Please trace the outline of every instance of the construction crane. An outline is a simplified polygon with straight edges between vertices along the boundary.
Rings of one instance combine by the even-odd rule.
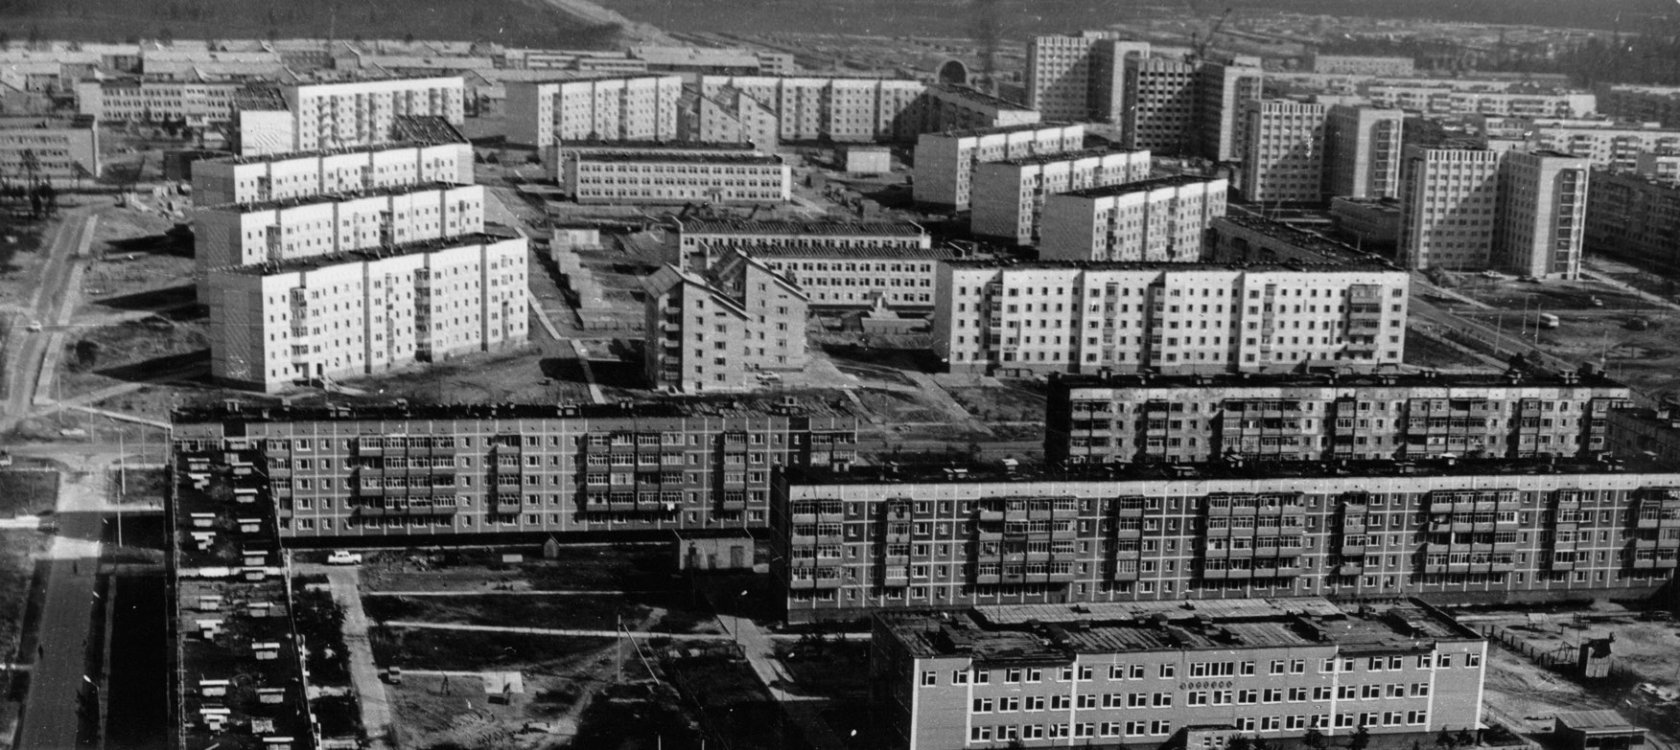
[[[1234,9],[1228,7],[1212,25],[1206,35],[1198,43],[1196,34],[1191,35],[1192,52],[1190,62],[1199,62],[1205,59],[1206,51]]]

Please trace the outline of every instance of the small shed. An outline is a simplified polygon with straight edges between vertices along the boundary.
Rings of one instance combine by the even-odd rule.
[[[677,566],[679,570],[752,570],[755,566],[755,544],[751,536],[743,532],[738,534],[727,534],[719,535],[679,534],[676,541]]]
[[[1614,641],[1614,635],[1610,633],[1607,637],[1590,639],[1583,643],[1579,648],[1577,667],[1583,678],[1601,678],[1608,677],[1613,663],[1612,645]]]
[[[857,175],[872,175],[887,174],[891,172],[892,159],[890,149],[883,146],[873,146],[853,145],[845,148],[845,173]]]
[[[1641,750],[1645,745],[1646,730],[1629,723],[1614,710],[1597,710],[1561,713],[1556,716],[1555,733],[1561,741],[1560,746],[1566,750]]]

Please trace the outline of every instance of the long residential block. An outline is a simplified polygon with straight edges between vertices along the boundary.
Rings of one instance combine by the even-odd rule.
[[[509,143],[537,147],[546,159],[549,148],[566,142],[584,140],[675,140],[678,136],[678,109],[683,92],[682,77],[675,75],[565,78],[547,81],[511,82],[507,85],[507,99],[504,115]]]
[[[102,173],[97,123],[92,117],[80,116],[66,120],[0,117],[0,174],[8,175],[19,183],[42,182],[65,188],[96,180]]]
[[[1675,241],[1680,235],[1680,183],[1656,180],[1642,175],[1595,170],[1591,174],[1591,189],[1587,196],[1582,248],[1587,252],[1612,256],[1637,262],[1663,264],[1671,268],[1680,267],[1680,244]]]
[[[1500,602],[1616,597],[1633,598],[1652,593],[1671,580],[1680,547],[1680,471],[1654,462],[1439,461],[1227,465],[1181,464],[1031,475],[1005,467],[881,467],[844,473],[791,471],[777,479],[772,509],[773,574],[785,588],[787,621],[856,620],[884,610],[1157,601],[1218,611],[1228,600],[1305,595],[1349,599],[1419,596],[1443,603]]]
[[[857,418],[845,402],[731,397],[667,399],[656,403],[593,405],[406,405],[352,409],[341,407],[218,408],[175,412],[173,439],[177,452],[247,452],[262,496],[273,499],[275,523],[283,540],[450,537],[458,541],[505,538],[540,539],[551,533],[589,532],[668,539],[671,530],[764,528],[767,524],[771,472],[778,466],[844,467],[855,458]]]
[[[1146,180],[1152,170],[1148,151],[1113,151],[1106,149],[1090,149],[1065,154],[1037,156],[980,164],[975,168],[972,185],[970,231],[976,235],[1003,239],[1019,245],[1037,245],[1040,239],[1041,221],[1046,201],[1051,195]]]
[[[690,270],[701,270],[733,250],[754,257],[765,251],[834,251],[843,253],[855,250],[880,251],[885,257],[895,250],[924,251],[932,248],[931,236],[922,226],[910,221],[879,221],[857,222],[830,220],[746,220],[719,218],[717,219],[678,219],[678,265]]]
[[[1213,220],[1226,214],[1229,182],[1224,178],[1208,179],[1184,176],[1172,176],[1050,195],[1044,199],[1039,257],[1045,260],[1195,262],[1204,258],[1204,234]]]
[[[381,243],[376,250],[311,256],[277,263],[215,269],[207,275],[212,374],[218,381],[269,392],[300,383],[312,383],[385,372],[417,363],[438,362],[454,356],[524,344],[528,331],[527,270],[529,245],[524,237],[505,239],[472,234],[394,245]]]
[[[281,90],[292,119],[293,137],[289,152],[383,144],[394,141],[395,118],[403,116],[436,116],[457,127],[465,122],[465,83],[460,76],[444,77],[382,79],[286,86]]]
[[[875,709],[887,738],[880,746],[897,750],[963,750],[967,748],[1130,747],[1149,745],[1208,747],[1240,735],[1273,740],[1295,739],[1313,728],[1325,736],[1351,736],[1361,727],[1371,734],[1447,732],[1479,726],[1488,641],[1422,601],[1412,600],[1346,611],[1317,596],[1180,605],[1162,604],[990,606],[955,612],[884,613],[873,620],[870,667]]]
[[[917,202],[965,211],[970,205],[974,173],[978,164],[1041,156],[1068,154],[1085,149],[1085,126],[1081,124],[1041,123],[925,134],[918,139],[914,154],[914,197]]]
[[[1529,368],[1514,368],[1501,375],[1390,372],[1177,377],[1132,375],[1052,377],[1047,407],[1045,457],[1052,464],[1160,462],[1370,460],[1447,457],[1532,458],[1587,458],[1611,448],[1608,438],[1611,411],[1632,403],[1630,389],[1594,371],[1552,373]]]
[[[754,152],[749,144],[728,144],[742,148],[720,150],[709,144],[699,150],[680,145],[636,147],[621,142],[609,146],[561,147],[558,161],[559,183],[580,204],[679,204],[695,203],[762,204],[786,203],[792,199],[792,168],[778,156]]]
[[[1409,279],[1406,273],[1378,260],[1307,265],[1044,262],[1003,265],[994,262],[954,261],[943,264],[937,285],[932,347],[952,372],[974,372],[1013,376],[1034,376],[1053,372],[1154,371],[1169,373],[1288,370],[1312,363],[1369,366],[1402,362]]]
[[[940,263],[957,258],[955,251],[943,248],[933,249],[883,247],[810,247],[787,246],[756,249],[749,254],[769,269],[782,275],[797,285],[808,297],[811,308],[869,308],[878,301],[893,310],[928,310],[934,306],[934,290]]]
[[[397,144],[328,151],[244,157],[226,157],[196,161],[192,168],[193,201],[200,206],[212,206],[306,199],[313,197],[433,183],[472,184],[474,176],[473,153],[469,143]]]
[[[755,378],[762,372],[803,369],[807,356],[804,328],[809,299],[796,283],[755,259],[734,252],[701,272],[688,272],[669,264],[643,280],[645,300],[644,376],[656,388],[694,393],[750,390],[760,386]]]

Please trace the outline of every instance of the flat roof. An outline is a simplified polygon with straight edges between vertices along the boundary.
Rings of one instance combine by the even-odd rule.
[[[1373,253],[1364,252],[1343,242],[1281,222],[1250,215],[1227,215],[1213,219],[1213,223],[1235,226],[1325,258],[1327,262],[1343,263],[1380,262],[1388,265],[1388,260]]]
[[[929,89],[939,91],[976,104],[1020,111],[1033,111],[1027,106],[1004,99],[970,87],[943,83],[929,84]]]
[[[429,182],[409,185],[390,185],[349,192],[321,194],[274,200],[204,206],[203,210],[240,213],[290,208],[307,205],[338,203],[365,198],[434,192],[460,188],[480,187],[474,184],[466,184],[442,182]]]
[[[1480,641],[1484,638],[1426,604],[1416,600],[1348,613],[1319,597],[1100,604],[989,606],[956,613],[920,612],[880,614],[877,620],[912,656],[970,658],[979,663],[1067,663],[1079,655],[1158,651],[1217,651],[1228,653],[1252,648],[1333,647],[1342,656],[1416,654],[1431,651],[1438,641]]]
[[[1631,723],[1614,710],[1603,709],[1566,712],[1559,712],[1555,717],[1558,723],[1579,730],[1612,730],[1645,732],[1645,730]]]
[[[954,268],[994,268],[1002,270],[1067,270],[1090,271],[1180,271],[1187,272],[1210,271],[1263,272],[1279,271],[1320,272],[1388,271],[1405,273],[1377,255],[1369,258],[1346,262],[1326,262],[1318,263],[1290,260],[1267,262],[1242,262],[1222,263],[1151,261],[1011,260],[960,259],[949,261]]]
[[[69,117],[18,116],[0,116],[0,130],[41,130],[45,131],[64,130],[92,130],[95,126],[95,118],[90,115],[76,115]]]
[[[464,144],[469,142],[466,136],[444,117],[436,115],[401,115],[393,117],[392,131],[397,140],[408,141],[430,145],[450,143],[457,144]]]
[[[924,236],[928,233],[921,225],[907,221],[885,222],[858,222],[825,220],[811,221],[794,219],[780,220],[713,219],[679,219],[678,224],[683,234],[729,234],[807,236]]]
[[[1524,387],[1554,386],[1628,389],[1627,385],[1611,379],[1600,371],[1566,372],[1535,367],[1507,369],[1503,372],[1448,373],[1425,370],[1383,370],[1375,371],[1335,370],[1327,372],[1251,373],[1217,373],[1201,375],[1165,375],[1130,373],[1079,375],[1051,374],[1050,381],[1052,389],[1101,389],[1256,388],[1304,387],[1313,388],[1421,387],[1466,388],[1508,386]]]
[[[470,233],[462,235],[417,241],[395,245],[340,252],[331,254],[288,259],[277,263],[259,263],[221,269],[217,271],[242,275],[261,276],[312,270],[348,263],[368,261],[419,254],[472,245],[490,244],[510,239],[485,233]]]
[[[1210,178],[1187,175],[1172,175],[1138,181],[1072,191],[1062,194],[1067,196],[1083,198],[1101,198],[1200,183],[1210,183],[1219,178]]]
[[[234,402],[212,406],[177,409],[170,415],[174,423],[233,422],[263,423],[274,422],[323,421],[529,419],[623,419],[646,418],[812,416],[856,417],[857,411],[841,392],[810,390],[767,395],[750,393],[706,396],[669,397],[651,401],[627,401],[605,404],[504,403],[462,404],[398,404],[354,406],[304,405],[275,406],[242,404]]]
[[[1412,460],[1262,461],[1155,464],[1079,464],[1057,467],[1021,466],[1013,469],[997,464],[980,464],[962,461],[939,464],[854,466],[844,472],[818,468],[789,468],[784,471],[789,485],[941,484],[964,483],[1019,484],[1029,482],[1112,482],[1145,480],[1290,479],[1470,476],[1490,478],[1531,475],[1680,474],[1680,468],[1652,459],[1629,457],[1592,461],[1559,456],[1555,463],[1521,459],[1444,457]]]
[[[770,165],[779,165],[783,163],[779,156],[753,153],[707,153],[703,152],[646,150],[638,152],[572,152],[567,156],[581,162],[614,162],[659,163],[665,162]]]
[[[964,137],[992,135],[1042,130],[1061,129],[1075,126],[1084,127],[1083,124],[1066,122],[1053,121],[1044,122],[997,126],[982,128],[956,129],[933,133],[924,134],[924,136],[959,138]]]
[[[1150,152],[1146,150],[1132,150],[1104,147],[1093,147],[1057,154],[1044,154],[1005,160],[991,163],[1013,166],[1040,165],[1114,154],[1139,155],[1147,157]]]
[[[956,251],[946,248],[899,247],[887,246],[845,247],[826,245],[809,247],[787,246],[755,247],[747,251],[753,258],[781,260],[806,259],[879,260],[948,260],[958,257]]]
[[[245,156],[233,155],[207,160],[199,163],[233,164],[238,165],[261,163],[269,163],[297,159],[356,154],[367,154],[404,149],[420,148],[466,142],[433,142],[413,140],[404,140],[396,142],[348,147],[329,148]]]

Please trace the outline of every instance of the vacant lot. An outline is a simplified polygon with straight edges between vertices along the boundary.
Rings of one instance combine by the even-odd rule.
[[[24,615],[37,562],[50,546],[51,536],[32,530],[0,529],[0,661],[11,661],[17,654],[20,661],[32,661],[19,653],[19,645],[23,639]],[[6,685],[0,681],[0,704],[5,701]]]
[[[59,481],[59,472],[50,470],[14,469],[0,471],[0,518],[9,518],[22,515],[37,515],[52,511],[56,504]]]
[[[369,596],[364,598],[364,606],[370,618],[380,622],[425,622],[499,626],[514,624],[556,629],[613,630],[621,623],[629,625],[640,623],[644,629],[663,632],[721,632],[715,623],[701,608],[701,603],[680,595],[643,594],[592,596],[522,594],[511,594],[443,597]]]
[[[615,594],[624,591],[664,590],[671,587],[675,561],[667,545],[561,546],[555,559],[542,559],[538,549],[523,550],[527,562],[500,563],[500,551],[478,550],[453,550],[427,554],[404,555],[392,552],[370,560],[360,573],[364,590],[395,592],[428,591],[490,591],[501,590],[598,591]]]
[[[1407,365],[1444,369],[1486,368],[1488,363],[1473,355],[1430,337],[1409,329],[1406,333],[1404,358]]]

